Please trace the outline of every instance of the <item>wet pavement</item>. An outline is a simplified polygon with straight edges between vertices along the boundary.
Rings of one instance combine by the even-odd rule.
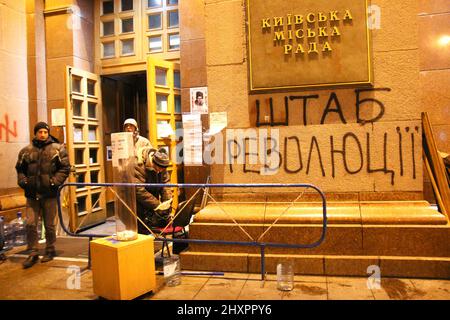
[[[294,287],[292,291],[282,292],[277,289],[276,276],[272,274],[267,275],[266,281],[261,281],[261,274],[229,273],[222,275],[182,275],[181,284],[174,287],[165,286],[163,275],[157,274],[157,290],[138,299],[163,300],[450,300],[450,280],[382,278],[379,286],[375,285],[368,287],[368,279],[363,277],[296,276],[294,280]],[[87,268],[87,259],[63,257],[58,257],[54,260],[47,263],[39,262],[31,268],[25,270],[21,267],[26,255],[18,254],[21,249],[16,247],[14,251],[8,252],[6,261],[0,263],[0,300],[91,300],[100,298],[93,293],[92,272]],[[80,277],[74,282],[74,270],[80,271]]]

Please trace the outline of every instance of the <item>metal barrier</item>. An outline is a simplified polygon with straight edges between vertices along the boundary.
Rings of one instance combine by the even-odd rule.
[[[249,241],[234,241],[218,240],[196,239],[183,239],[155,238],[154,240],[163,242],[167,241],[185,243],[196,243],[226,245],[236,245],[260,247],[261,255],[261,280],[264,280],[265,270],[265,247],[288,248],[295,248],[299,249],[314,248],[320,245],[325,239],[327,226],[326,199],[324,193],[317,187],[311,184],[212,184],[208,183],[204,184],[169,184],[153,183],[149,184],[135,183],[65,183],[59,187],[57,192],[58,214],[61,225],[64,231],[71,236],[78,237],[88,237],[90,242],[94,238],[108,237],[112,235],[90,234],[80,234],[74,233],[67,229],[63,221],[60,195],[63,188],[73,186],[78,186],[93,187],[97,186],[106,187],[125,187],[129,186],[138,187],[148,187],[191,188],[311,188],[318,192],[322,199],[323,216],[322,227],[322,232],[320,238],[312,244],[292,244],[267,242]],[[88,268],[90,268],[90,245],[89,248],[89,257]]]

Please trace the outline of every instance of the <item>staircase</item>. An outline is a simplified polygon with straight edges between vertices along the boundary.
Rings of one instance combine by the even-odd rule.
[[[381,276],[390,277],[450,278],[450,227],[447,217],[436,211],[425,201],[341,201],[327,203],[328,226],[324,242],[318,247],[311,249],[265,248],[266,272],[275,273],[277,261],[288,258],[294,260],[295,274],[339,276],[368,276],[368,266],[377,265],[381,270]],[[322,230],[322,219],[323,215],[321,202],[310,202],[296,203],[280,217],[281,213],[285,211],[290,203],[272,202],[249,203],[239,202],[221,202],[217,204],[209,204],[195,215],[194,222],[189,226],[190,239],[226,240],[231,241],[250,241],[257,239],[279,218],[260,241],[267,242],[298,244],[309,244],[319,240]],[[194,270],[261,273],[260,247],[191,243],[188,250],[181,253],[181,261],[183,269]],[[249,234],[247,235],[234,223],[233,218]]]

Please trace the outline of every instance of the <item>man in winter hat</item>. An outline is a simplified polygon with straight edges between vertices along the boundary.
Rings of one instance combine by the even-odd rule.
[[[38,251],[38,246],[37,225],[40,216],[45,227],[46,247],[45,255],[40,262],[47,262],[53,259],[56,254],[55,246],[56,238],[56,218],[57,202],[56,197],[58,187],[63,184],[70,172],[70,165],[67,153],[65,147],[54,137],[50,135],[50,128],[46,122],[38,122],[34,128],[35,137],[31,144],[22,149],[19,153],[16,165],[16,169],[18,177],[18,185],[25,191],[25,195],[27,199],[26,209],[27,223],[26,227],[27,235],[27,249],[32,251],[23,264],[24,269],[32,266],[39,260]]]

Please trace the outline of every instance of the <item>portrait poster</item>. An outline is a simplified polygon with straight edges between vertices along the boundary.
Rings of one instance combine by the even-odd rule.
[[[208,114],[208,91],[207,87],[198,87],[196,88],[191,88],[190,91],[190,109],[191,113],[200,114]]]

